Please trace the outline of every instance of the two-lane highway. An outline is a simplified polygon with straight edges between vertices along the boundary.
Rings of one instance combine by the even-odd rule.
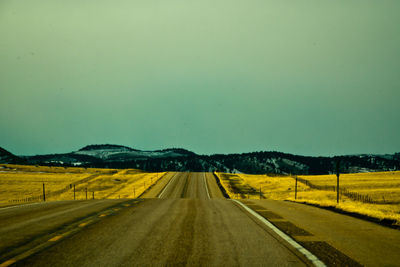
[[[211,192],[215,194],[210,195],[209,184],[215,183],[212,176],[210,178],[210,174],[202,173],[176,173],[172,178],[168,184],[158,196],[160,198],[180,198],[203,199],[209,199],[212,197],[218,198],[222,198],[222,194],[217,194],[221,191],[215,186]]]
[[[194,265],[219,266],[223,265],[234,266],[264,265],[275,266],[301,266],[308,265],[305,259],[295,250],[233,201],[223,199],[212,173],[169,173],[147,194],[158,197],[144,200],[138,204],[127,207],[114,215],[105,217],[98,222],[87,227],[74,235],[65,238],[56,244],[15,263],[18,266],[132,266],[155,265]]]

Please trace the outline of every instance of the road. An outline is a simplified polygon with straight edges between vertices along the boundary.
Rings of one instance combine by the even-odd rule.
[[[11,266],[115,266],[171,265],[240,266],[310,266],[313,253],[321,262],[314,258],[313,264],[321,266],[322,262],[329,266],[399,266],[400,258],[400,230],[392,229],[370,222],[302,204],[282,201],[262,200],[244,200],[237,202],[224,198],[212,173],[181,173],[169,172],[138,199],[129,199],[50,202],[4,208],[0,208],[0,267]],[[306,250],[300,249],[296,244],[303,246]]]
[[[8,234],[4,230],[0,235],[3,245],[3,252],[12,253],[13,249],[39,239],[33,246],[38,247],[39,242],[52,243],[37,249],[30,248],[34,253],[25,253],[25,257],[14,256],[5,263],[20,266],[123,266],[166,265],[247,266],[251,265],[286,266],[306,266],[310,264],[300,253],[233,201],[224,199],[211,173],[169,173],[144,195],[145,199],[134,202],[113,201],[112,205],[125,205],[110,209],[104,201],[83,202],[79,205],[93,205],[82,209],[77,203],[63,203],[58,207],[47,208],[43,205],[5,210],[0,210],[0,217],[20,212],[22,217],[16,217],[4,225],[14,228],[14,234]],[[63,223],[62,227],[56,222],[52,225],[43,226],[49,231],[49,235],[42,239],[43,231],[30,231],[39,222],[46,222],[52,218],[56,220],[55,214],[63,215],[67,210],[71,217],[80,217],[88,223]],[[65,225],[76,225],[64,233],[59,232]],[[92,209],[86,217],[75,212]],[[35,208],[37,213],[24,215],[28,210]],[[100,211],[101,204],[109,213]],[[3,242],[3,236],[8,236],[7,242]],[[81,226],[80,231],[73,231]]]

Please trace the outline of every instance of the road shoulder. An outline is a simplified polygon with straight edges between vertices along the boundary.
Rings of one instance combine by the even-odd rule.
[[[334,265],[339,263],[347,265],[391,265],[400,262],[400,231],[384,227],[370,222],[310,206],[301,204],[281,201],[265,200],[241,200],[247,205],[297,241],[329,265]]]

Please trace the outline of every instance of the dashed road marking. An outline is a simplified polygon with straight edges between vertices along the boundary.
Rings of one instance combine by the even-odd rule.
[[[50,242],[55,242],[59,240],[64,236],[62,235],[58,235],[48,240]]]
[[[6,267],[11,265],[15,263],[17,261],[12,259],[11,259],[9,260],[8,260],[0,264],[0,267]]]
[[[93,215],[92,217],[84,219],[87,221],[84,221],[73,223],[70,228],[69,226],[63,229],[66,232],[60,232],[55,236],[48,240],[44,239],[42,243],[15,256],[15,255],[3,262],[0,262],[0,267],[7,267],[16,263],[17,262],[22,260],[52,245],[56,242],[61,239],[69,236],[80,231],[82,227],[95,222],[99,221],[98,217],[104,217],[109,215],[113,213],[113,211],[117,211],[121,210],[121,207],[124,206],[134,204],[142,201],[135,201],[128,204],[127,203],[120,205],[120,208],[111,208],[107,210],[102,211],[101,215]],[[0,257],[4,255],[0,255]]]
[[[85,222],[83,223],[82,223],[77,226],[82,227],[83,227],[89,224],[89,222]]]

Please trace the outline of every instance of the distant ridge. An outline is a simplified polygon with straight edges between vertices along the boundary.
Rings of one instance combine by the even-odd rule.
[[[104,149],[126,149],[132,151],[140,151],[126,146],[110,144],[95,144],[93,145],[88,145],[78,150],[81,151],[99,150]]]
[[[141,152],[139,151],[146,152],[174,152],[182,154],[192,155],[196,155],[195,153],[186,149],[182,148],[170,148],[158,150],[151,151],[145,150],[140,150],[132,148],[127,146],[111,144],[95,144],[91,145],[88,145],[78,150],[79,151],[83,151],[104,150],[121,150],[134,151]]]
[[[182,154],[193,155],[197,155],[197,154],[193,152],[183,148],[167,148],[169,149],[156,150],[153,152],[162,152],[171,151]]]
[[[6,150],[1,147],[0,148],[0,163],[7,164],[7,163],[10,164],[23,163],[24,161],[24,160],[16,156],[10,152]]]
[[[126,146],[111,144],[92,144],[70,153],[17,157],[4,149],[0,150],[0,163],[20,163],[56,166],[75,166],[105,168],[134,168],[149,171],[219,171],[231,173],[270,174],[330,174],[336,172],[336,162],[340,160],[341,172],[351,173],[360,172],[393,171],[400,170],[400,153],[381,155],[366,154],[329,157],[316,157],[296,155],[279,152],[259,152],[231,154],[199,155],[191,151],[181,148],[172,148],[150,151],[138,150]]]

